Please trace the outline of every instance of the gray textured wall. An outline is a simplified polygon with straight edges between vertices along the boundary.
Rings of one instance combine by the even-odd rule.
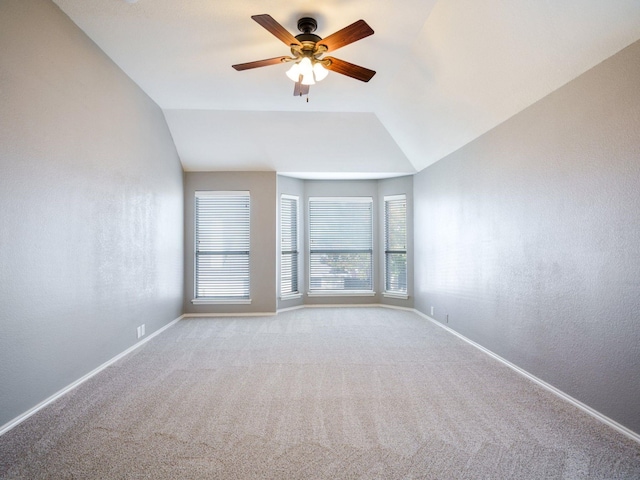
[[[414,176],[416,308],[428,315],[433,305],[435,318],[444,323],[448,314],[450,327],[638,433],[640,428],[640,43],[635,43],[458,151]]]
[[[276,269],[277,250],[276,246],[277,204],[277,177],[275,172],[186,172],[185,177],[184,202],[185,207],[184,230],[185,234],[184,305],[184,313],[270,313],[276,311],[277,280]],[[251,200],[250,282],[251,305],[214,304],[206,305],[195,305],[190,302],[194,296],[195,196],[195,191],[250,191]]]
[[[137,342],[136,327],[145,322],[148,335],[182,314],[182,169],[161,110],[52,3],[44,0],[0,1],[0,422],[1,426]]]

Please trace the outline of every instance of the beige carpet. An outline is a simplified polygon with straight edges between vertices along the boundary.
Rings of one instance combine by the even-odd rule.
[[[476,479],[640,479],[640,445],[600,423],[448,333],[412,313],[381,308],[301,309],[266,318],[185,319],[0,438],[0,478],[104,479],[117,478],[180,479]]]

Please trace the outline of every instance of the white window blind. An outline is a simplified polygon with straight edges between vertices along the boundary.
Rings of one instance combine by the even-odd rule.
[[[407,291],[407,231],[406,208],[406,195],[397,195],[384,197],[385,227],[384,225],[385,247],[385,292],[406,295]]]
[[[349,197],[345,198],[311,197],[309,201],[309,251],[310,273],[309,292],[328,292],[332,291],[349,292],[373,292],[372,276],[373,239],[372,224],[372,199],[368,197]]]
[[[280,292],[281,296],[293,295],[299,293],[298,282],[298,259],[299,255],[298,246],[298,197],[282,195],[280,207],[281,235]]]
[[[195,203],[195,235],[196,239],[195,258],[195,299],[232,300],[249,299],[250,275],[249,257],[250,253],[250,192],[196,192]]]

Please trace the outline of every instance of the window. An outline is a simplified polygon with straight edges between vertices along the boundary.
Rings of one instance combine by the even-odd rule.
[[[384,206],[385,268],[385,293],[394,294],[401,296],[406,296],[407,292],[407,248],[406,195],[384,196]]]
[[[372,199],[368,197],[349,197],[345,198],[311,197],[309,201],[309,265],[310,278],[309,289],[310,293],[373,293],[372,274],[373,241],[372,224]]]
[[[250,251],[250,192],[195,192],[195,303],[247,303],[249,299],[250,275],[249,255]]]
[[[298,197],[286,195],[282,195],[280,204],[281,242],[280,283],[280,293],[282,297],[299,294],[298,281]]]

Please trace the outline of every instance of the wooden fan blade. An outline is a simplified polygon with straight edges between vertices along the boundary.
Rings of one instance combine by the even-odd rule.
[[[251,18],[288,46],[295,45],[300,45],[300,42],[290,33],[274,19],[269,14],[253,15]]]
[[[318,44],[327,46],[329,52],[331,52],[373,34],[374,32],[368,24],[363,20],[358,20],[358,21],[338,31],[319,41]]]
[[[366,82],[368,82],[376,73],[375,71],[332,57],[324,57],[324,60],[330,60],[329,65],[325,65],[326,69]]]
[[[268,59],[251,62],[236,65],[232,65],[233,68],[239,71],[261,67],[277,64],[281,63],[289,57],[283,56],[279,56],[281,57],[276,57]]]
[[[308,95],[309,91],[309,85],[302,85],[300,81],[299,81],[295,84],[293,96],[297,96]]]

